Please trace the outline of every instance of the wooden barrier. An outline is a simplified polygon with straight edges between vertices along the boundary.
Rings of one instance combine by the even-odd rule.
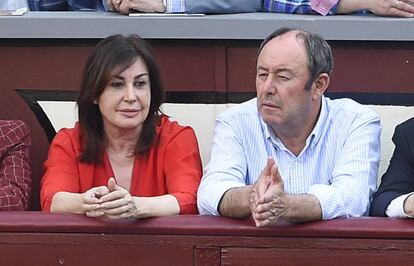
[[[79,88],[82,69],[88,54],[100,39],[115,33],[129,34],[136,33],[147,39],[154,47],[168,95],[167,102],[182,104],[216,104],[239,103],[255,96],[254,84],[256,53],[260,43],[267,34],[281,26],[298,27],[321,34],[332,46],[335,59],[335,67],[328,93],[335,97],[350,97],[364,104],[414,106],[414,79],[413,72],[414,52],[412,48],[414,42],[413,19],[385,18],[370,16],[313,16],[257,13],[253,14],[214,15],[184,18],[148,17],[129,17],[109,12],[30,12],[21,17],[0,17],[0,115],[0,119],[18,119],[26,121],[31,128],[33,141],[31,161],[33,172],[33,191],[31,201],[31,210],[39,210],[39,181],[42,174],[42,165],[47,156],[49,140],[55,133],[44,127],[47,116],[38,116],[32,111],[38,107],[34,102],[25,102],[18,91],[38,90],[46,96],[35,99],[42,101],[67,101],[62,92],[76,93]],[[203,118],[212,116],[195,114]],[[202,143],[206,148],[210,143]]]
[[[220,217],[199,216],[195,215],[166,217],[137,220],[124,220],[114,221],[91,218],[79,215],[62,215],[37,212],[9,212],[1,214],[0,225],[0,265],[118,265],[210,265],[365,265],[411,265],[414,260],[414,220],[380,218],[338,219],[327,221],[298,224],[291,224],[280,222],[266,228],[256,228],[251,219],[239,220]]]

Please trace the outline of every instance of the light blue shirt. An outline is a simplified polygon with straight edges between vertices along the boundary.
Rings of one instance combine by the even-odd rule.
[[[0,10],[15,10],[21,8],[28,7],[27,2],[26,0],[0,0]]]
[[[166,12],[170,12],[175,13],[175,12],[198,13],[205,13],[210,14],[217,13],[215,14],[234,13],[257,12],[262,11],[262,0],[166,0]]]
[[[165,1],[166,9],[166,13],[182,13],[186,12],[185,0],[167,0]]]
[[[268,157],[274,157],[284,183],[285,192],[293,194],[312,194],[318,199],[321,206],[323,219],[331,219],[337,217],[356,217],[368,214],[370,199],[376,187],[380,155],[380,135],[381,129],[379,117],[374,111],[349,99],[332,100],[323,96],[321,112],[315,127],[306,141],[305,149],[297,156],[290,152],[261,118],[257,110],[256,98],[229,109],[217,117],[214,139],[210,161],[205,170],[198,192],[198,206],[200,214],[218,215],[218,205],[224,193],[231,188],[254,184],[266,164]]]

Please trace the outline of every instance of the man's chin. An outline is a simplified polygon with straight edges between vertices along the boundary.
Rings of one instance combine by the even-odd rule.
[[[277,107],[267,106],[261,106],[260,110],[259,111],[260,115],[263,117],[267,116],[271,117],[278,116],[279,113],[280,115],[281,109]]]
[[[274,114],[261,114],[261,116],[264,122],[269,125],[274,125],[281,124],[282,122],[281,118]]]

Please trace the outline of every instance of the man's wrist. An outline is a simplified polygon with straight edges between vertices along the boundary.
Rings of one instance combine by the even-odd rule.
[[[248,186],[230,188],[225,192],[219,202],[217,209],[218,213],[222,216],[236,218],[243,218],[248,216],[251,214],[250,209],[250,195],[253,189],[253,185],[246,185]]]
[[[301,202],[300,196],[287,193],[284,192],[281,196],[282,201],[284,206],[284,212],[282,216],[280,217],[283,219],[291,221],[292,219],[295,220],[295,218],[298,214],[297,210],[297,206],[300,205],[300,200]]]
[[[414,194],[411,194],[405,199],[403,205],[403,209],[406,215],[410,217],[410,218],[414,217]]]
[[[322,209],[320,203],[318,199],[315,195],[309,194],[294,194],[284,193],[285,212],[283,215],[283,219],[293,222],[302,222],[320,220],[322,219]]]

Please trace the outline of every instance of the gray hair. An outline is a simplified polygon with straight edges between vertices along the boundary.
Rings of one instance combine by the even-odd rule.
[[[310,74],[310,78],[306,85],[306,89],[310,91],[312,84],[321,73],[327,73],[329,76],[333,70],[334,62],[331,48],[327,42],[320,35],[309,32],[302,30],[291,28],[284,27],[275,31],[268,36],[266,38],[261,44],[259,49],[258,54],[260,54],[266,44],[273,39],[277,37],[285,34],[292,31],[299,31],[296,35],[297,39],[302,41],[304,45],[307,52],[308,60],[308,69]]]

